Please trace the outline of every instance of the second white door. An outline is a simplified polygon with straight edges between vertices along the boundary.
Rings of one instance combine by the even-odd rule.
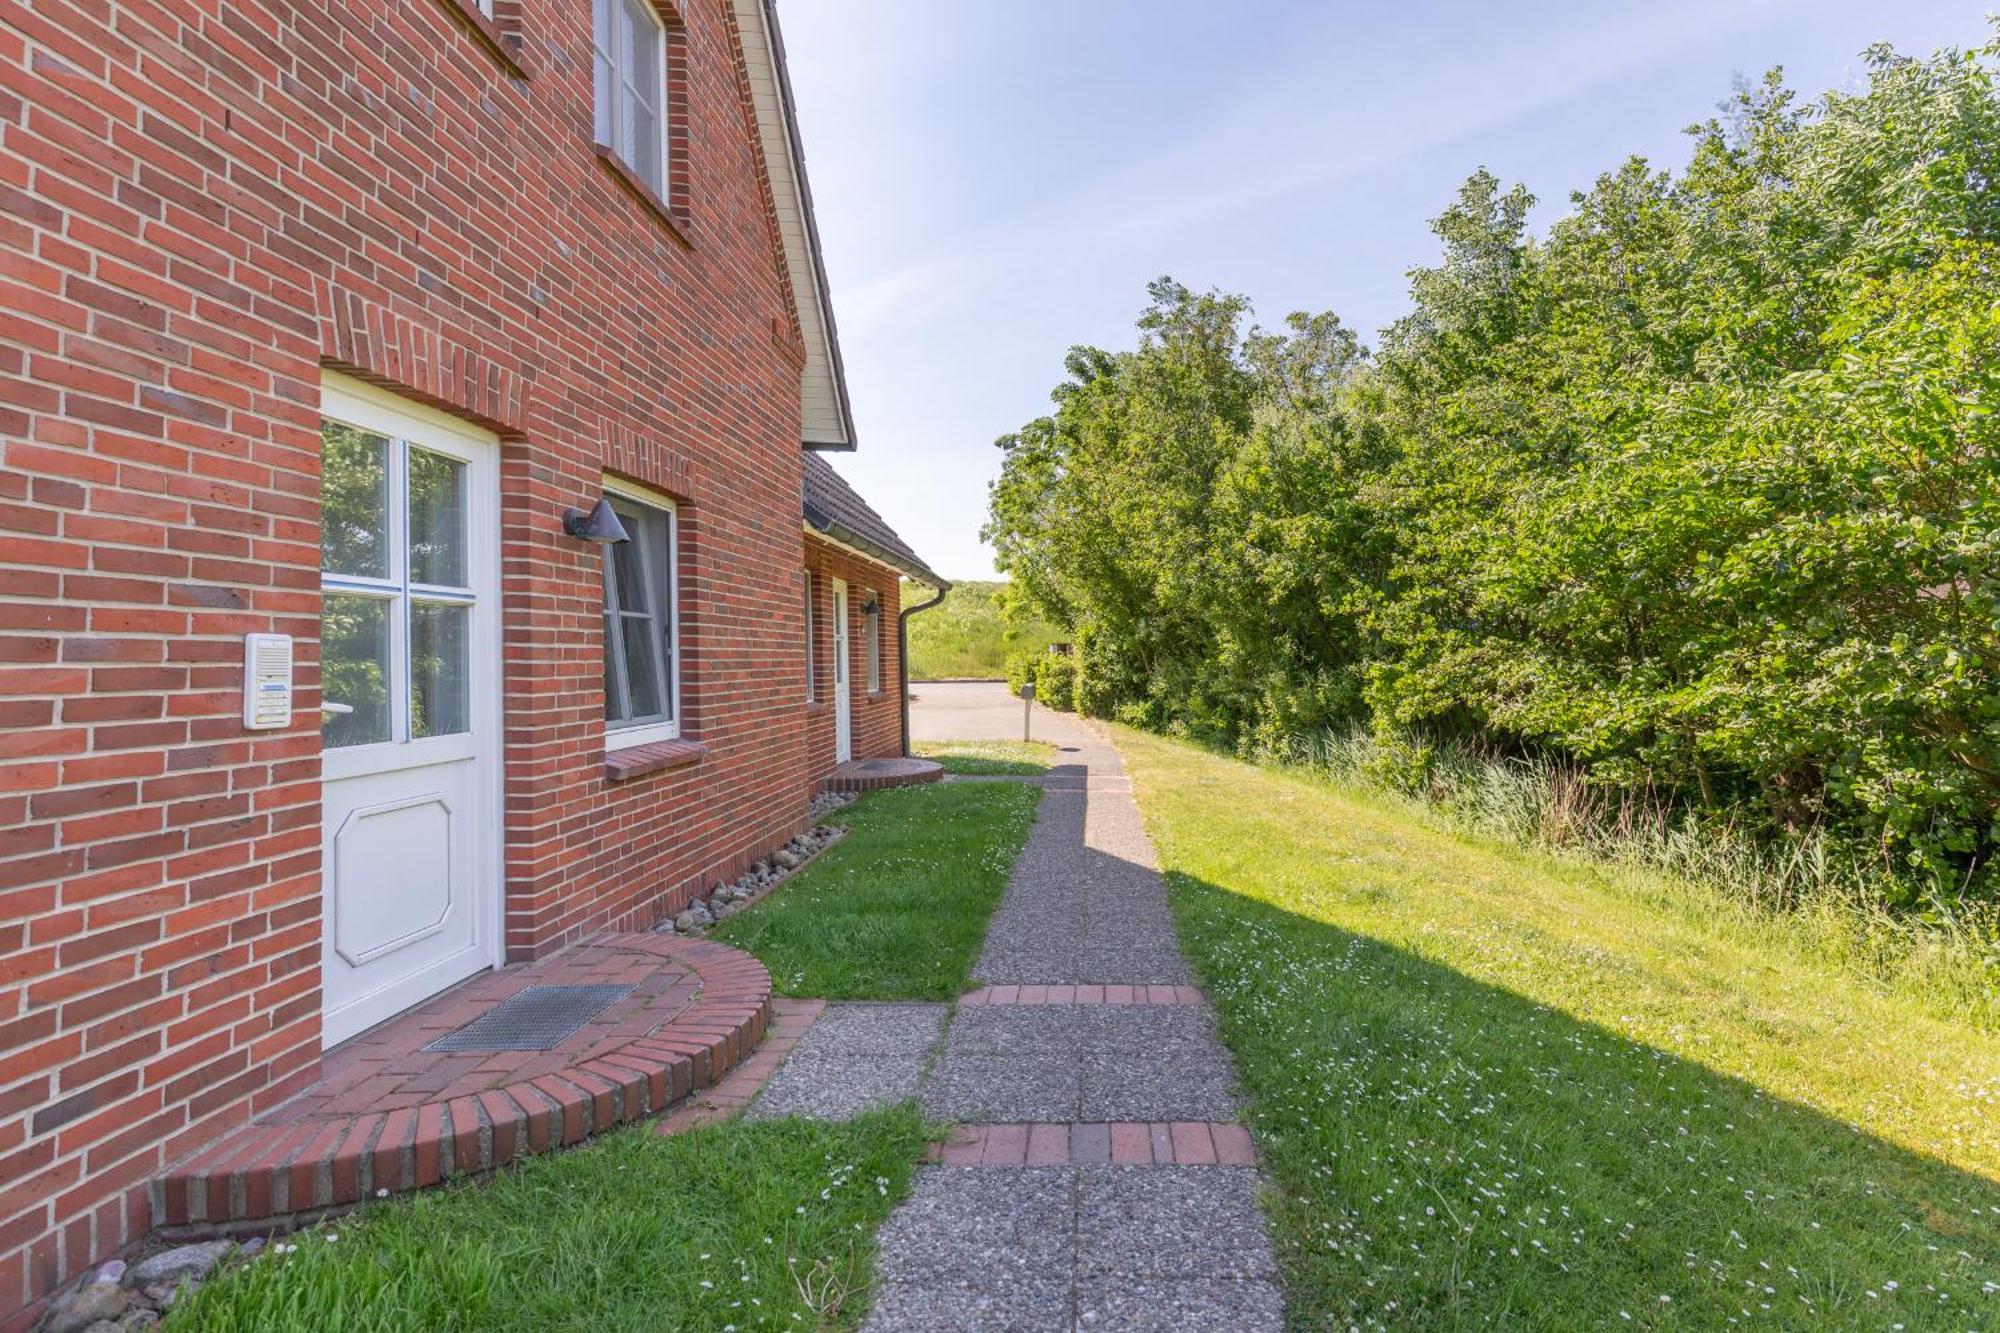
[[[834,579],[832,586],[833,645],[834,649],[834,697],[836,740],[836,763],[846,763],[852,758],[851,737],[848,597],[848,586],[844,580]]]

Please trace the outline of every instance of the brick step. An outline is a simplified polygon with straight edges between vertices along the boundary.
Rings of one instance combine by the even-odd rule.
[[[493,1170],[520,1158],[569,1146],[616,1126],[660,1114],[716,1083],[748,1058],[772,1020],[771,981],[765,968],[749,955],[709,941],[671,941],[664,937],[627,937],[647,950],[658,949],[698,975],[701,989],[692,1003],[657,1030],[566,1068],[478,1092],[389,1110],[250,1123],[170,1168],[152,1182],[155,1225],[187,1232],[241,1232]]]
[[[1019,1166],[1095,1164],[1253,1166],[1257,1158],[1247,1126],[1233,1122],[1013,1122],[963,1124],[955,1127],[945,1141],[931,1146],[927,1159],[946,1166]]]
[[[902,786],[936,782],[944,776],[943,766],[936,761],[906,757],[854,760],[840,765],[820,782],[820,791],[831,793],[857,793]]]

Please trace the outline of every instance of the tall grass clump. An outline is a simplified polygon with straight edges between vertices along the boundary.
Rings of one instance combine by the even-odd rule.
[[[1607,871],[1630,890],[1696,917],[1730,915],[1757,929],[1777,929],[1803,951],[1922,1003],[1942,1016],[2000,1030],[2000,906],[1937,884],[1914,910],[1904,905],[1909,887],[1818,828],[1780,834],[1749,826],[1737,807],[1710,813],[1656,789],[1607,786],[1562,759],[1499,753],[1469,740],[1428,741],[1401,730],[1352,727],[1296,738],[1264,758],[1311,772],[1339,786],[1395,794],[1454,832],[1552,854]]]

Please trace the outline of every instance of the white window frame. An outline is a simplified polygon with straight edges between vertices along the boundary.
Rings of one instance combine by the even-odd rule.
[[[807,568],[804,573],[805,649],[805,699],[809,704],[817,701],[816,657],[815,631],[816,627],[815,598],[815,581],[813,571]]]
[[[864,603],[864,627],[867,638],[866,653],[866,681],[867,691],[871,696],[882,693],[881,606],[879,595],[871,590]]]
[[[666,719],[635,723],[613,722],[607,716],[603,723],[607,753],[680,738],[683,713],[681,682],[682,638],[678,570],[678,549],[680,542],[680,522],[677,504],[670,498],[633,483],[608,477],[603,480],[604,491],[618,503],[658,511],[666,517],[667,545],[665,564],[667,584],[665,604],[670,648],[663,663],[670,714]],[[604,557],[604,587],[599,597],[608,597],[613,556],[607,547]]]
[[[597,142],[625,162],[646,186],[664,201],[668,191],[667,29],[650,0],[593,0],[593,69],[594,134]],[[630,131],[631,105],[642,100],[634,81],[642,60],[652,65],[655,133],[646,161],[634,161],[624,146]],[[643,16],[652,35],[651,53],[622,50],[625,25],[618,21],[621,6]],[[611,72],[611,105],[607,108],[598,97],[596,63],[602,60]]]

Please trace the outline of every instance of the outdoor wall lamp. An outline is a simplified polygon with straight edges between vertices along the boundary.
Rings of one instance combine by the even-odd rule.
[[[629,535],[607,498],[601,497],[594,508],[587,513],[576,507],[566,509],[563,518],[564,531],[571,537],[588,542],[607,545],[628,542]]]

